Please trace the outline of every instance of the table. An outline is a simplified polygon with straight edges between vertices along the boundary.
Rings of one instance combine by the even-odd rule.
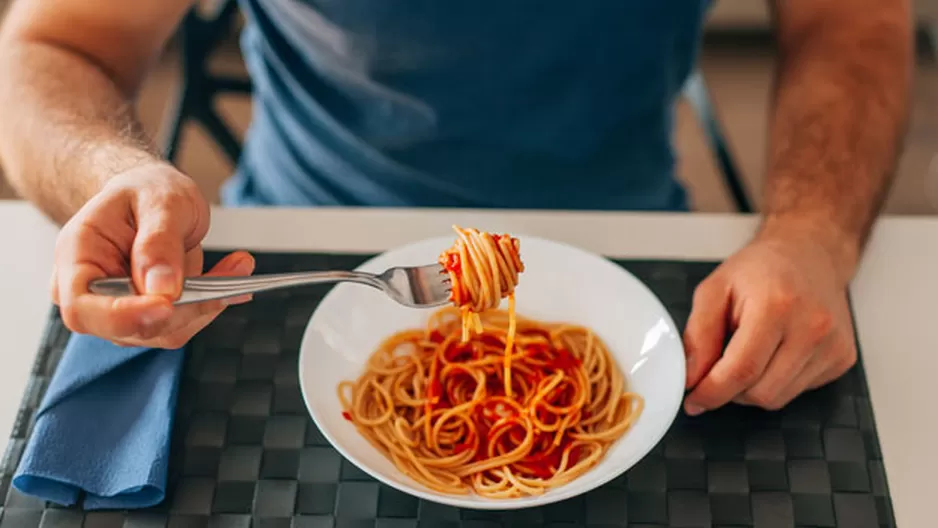
[[[928,526],[933,520],[933,499],[938,462],[938,410],[928,404],[928,388],[938,372],[938,333],[932,331],[938,319],[938,217],[886,217],[878,223],[851,291],[856,306],[857,330],[864,358],[896,520],[899,526]],[[445,232],[454,224],[548,237],[615,258],[723,259],[746,242],[759,220],[751,216],[711,214],[548,212],[384,209],[282,209],[213,209],[212,227],[205,242],[207,248],[279,251],[344,251],[373,252]],[[5,336],[4,365],[0,372],[0,427],[10,430],[49,311],[48,284],[57,229],[27,203],[10,201],[0,203],[0,245],[4,258],[0,264],[0,335]],[[930,450],[935,456],[923,460],[922,455]]]

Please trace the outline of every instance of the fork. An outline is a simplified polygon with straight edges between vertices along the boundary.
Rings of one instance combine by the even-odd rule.
[[[440,264],[406,267],[393,267],[379,274],[354,271],[323,271],[268,274],[243,277],[193,277],[184,279],[181,295],[173,304],[180,305],[239,296],[292,287],[331,283],[348,282],[366,285],[382,291],[395,301],[405,306],[413,308],[427,308],[440,306],[450,301],[451,288],[449,275]],[[91,282],[89,288],[92,293],[114,297],[137,295],[136,289],[129,277],[99,279]]]

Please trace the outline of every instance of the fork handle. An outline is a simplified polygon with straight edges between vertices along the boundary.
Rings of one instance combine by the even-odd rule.
[[[242,277],[193,277],[184,279],[181,295],[174,303],[178,305],[215,300],[297,286],[343,282],[354,282],[367,285],[381,289],[380,281],[373,275],[365,272],[341,271],[302,272],[270,274]],[[127,277],[93,280],[88,287],[92,293],[114,297],[138,295],[131,279]]]

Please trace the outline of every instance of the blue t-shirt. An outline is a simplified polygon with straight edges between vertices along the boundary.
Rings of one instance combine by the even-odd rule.
[[[243,53],[255,87],[253,114],[239,167],[222,192],[224,203],[234,205],[528,208],[619,210],[680,210],[688,207],[685,192],[675,175],[675,156],[672,148],[673,106],[694,64],[708,1],[598,0],[575,2],[552,0],[241,0],[247,21],[242,37]]]

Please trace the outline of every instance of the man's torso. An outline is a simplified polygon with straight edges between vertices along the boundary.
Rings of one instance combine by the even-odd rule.
[[[576,3],[547,0],[454,0],[241,0],[248,20],[242,39],[246,62],[254,84],[254,112],[239,171],[223,192],[227,203],[255,205],[305,205],[558,208],[563,209],[680,209],[686,206],[684,192],[675,177],[671,137],[673,103],[692,67],[708,2],[595,1]]]

